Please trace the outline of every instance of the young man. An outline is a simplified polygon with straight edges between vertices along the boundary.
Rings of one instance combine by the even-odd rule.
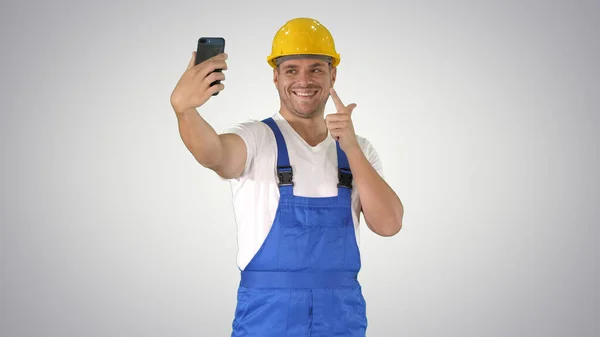
[[[226,79],[221,72],[211,73],[216,69],[227,69],[225,53],[194,67],[194,55],[172,94],[171,102],[179,123],[179,129],[183,142],[199,163],[231,182],[239,243],[238,263],[241,273],[232,336],[290,337],[299,336],[365,336],[367,325],[366,306],[357,277],[361,264],[357,238],[361,211],[370,230],[382,236],[393,236],[402,228],[403,206],[399,198],[383,179],[383,171],[376,152],[366,139],[355,134],[351,116],[356,104],[345,105],[333,90],[340,58],[329,30],[314,19],[298,18],[287,22],[275,35],[271,53],[267,60],[273,68],[273,81],[279,93],[281,104],[279,112],[261,121],[249,121],[235,125],[220,135],[195,111],[216,92],[224,89],[223,84],[209,86],[213,81]],[[331,95],[337,112],[324,117],[324,108]]]

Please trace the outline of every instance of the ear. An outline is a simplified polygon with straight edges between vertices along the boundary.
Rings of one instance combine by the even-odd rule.
[[[331,79],[332,85],[335,83],[337,74],[337,67],[332,67],[331,72]]]
[[[278,80],[278,67],[277,67],[273,69],[273,81],[276,86],[277,86]]]

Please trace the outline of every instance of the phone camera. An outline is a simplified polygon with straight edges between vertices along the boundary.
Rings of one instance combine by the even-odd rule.
[[[207,39],[203,38],[201,38],[200,41],[200,43],[206,43],[207,41]]]

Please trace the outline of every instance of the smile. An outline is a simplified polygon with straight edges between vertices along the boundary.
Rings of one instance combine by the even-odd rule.
[[[297,96],[305,98],[306,97],[313,97],[319,91],[315,90],[313,91],[292,91],[293,94]]]

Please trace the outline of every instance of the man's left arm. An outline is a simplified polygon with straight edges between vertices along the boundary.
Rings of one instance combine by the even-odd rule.
[[[356,104],[344,105],[335,90],[331,87],[330,92],[338,113],[327,115],[325,121],[332,137],[339,141],[342,150],[346,153],[355,184],[359,192],[363,215],[368,226],[373,232],[382,236],[393,236],[401,230],[404,211],[403,204],[397,195],[376,170],[364,154],[358,143],[354,129],[351,116]]]
[[[363,214],[368,227],[374,232],[382,236],[392,236],[396,234],[401,230],[404,211],[403,205],[399,197],[375,169],[364,154],[360,147],[356,146],[345,151],[347,156],[355,185],[359,192],[362,209]]]

